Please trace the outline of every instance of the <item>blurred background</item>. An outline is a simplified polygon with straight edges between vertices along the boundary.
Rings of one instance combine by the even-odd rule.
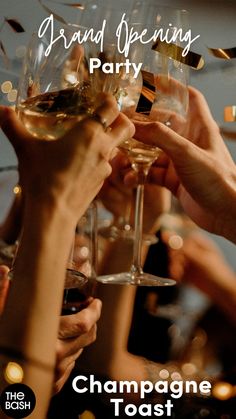
[[[200,38],[193,44],[193,50],[204,56],[205,66],[199,71],[191,71],[190,83],[202,91],[207,99],[213,114],[220,126],[232,130],[236,130],[236,122],[224,123],[224,107],[230,105],[236,105],[236,59],[224,60],[210,56],[206,46],[213,48],[228,48],[236,46],[235,36],[236,2],[232,0],[164,0],[156,0],[157,5],[163,4],[186,9],[190,12],[190,23],[194,36],[200,34]],[[0,100],[1,104],[14,105],[18,80],[22,62],[28,40],[32,32],[37,30],[41,22],[48,14],[44,7],[48,8],[63,17],[66,21],[76,22],[81,11],[77,8],[63,5],[62,3],[77,3],[72,1],[54,0],[0,0],[0,7]],[[0,167],[3,167],[16,164],[16,158],[12,148],[0,132]],[[223,250],[231,265],[236,269],[236,260],[234,256],[235,247],[222,238],[214,238]],[[4,22],[4,18],[15,19],[23,26],[24,32],[18,33],[8,24]],[[6,198],[0,204],[0,219],[4,218],[9,202]],[[236,158],[236,142],[228,141],[228,145],[232,153]],[[9,80],[12,84],[9,92],[9,85],[2,84]],[[14,174],[10,182],[15,183]],[[4,184],[1,174],[1,184]]]

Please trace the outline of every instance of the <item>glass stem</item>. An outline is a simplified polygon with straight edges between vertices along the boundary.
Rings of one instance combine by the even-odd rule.
[[[142,244],[143,222],[143,216],[144,194],[144,184],[151,165],[146,166],[140,168],[135,165],[133,168],[138,174],[140,183],[138,185],[136,191],[135,213],[134,224],[134,239],[133,258],[133,262],[131,268],[131,273],[133,281],[137,280],[137,285],[139,281],[138,276],[143,273],[142,266]]]
[[[132,207],[132,203],[131,200],[127,202],[125,208],[124,215],[120,216],[118,220],[118,225],[121,230],[129,230],[130,228],[130,220]]]

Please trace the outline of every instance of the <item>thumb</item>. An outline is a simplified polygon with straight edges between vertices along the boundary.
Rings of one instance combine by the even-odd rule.
[[[190,165],[192,166],[195,163],[200,159],[202,154],[202,150],[190,141],[186,139],[172,130],[162,123],[157,122],[146,123],[138,122],[134,124],[136,129],[135,135],[135,139],[151,145],[156,146],[163,150],[171,159],[176,167],[183,168]]]
[[[15,150],[17,154],[23,148],[24,144],[33,138],[24,127],[17,116],[15,111],[9,107],[0,106],[0,125],[3,131],[11,143]]]

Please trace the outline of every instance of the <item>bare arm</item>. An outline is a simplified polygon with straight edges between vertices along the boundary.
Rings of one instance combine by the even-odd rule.
[[[66,264],[76,224],[78,220],[101,187],[104,179],[111,171],[109,160],[114,148],[123,140],[133,135],[133,127],[126,117],[119,114],[114,99],[108,97],[99,108],[100,115],[106,119],[112,130],[106,133],[101,124],[90,118],[81,122],[64,137],[54,142],[37,141],[27,133],[12,111],[8,109],[1,110],[0,117],[2,128],[11,141],[19,158],[20,180],[25,193],[24,231],[14,268],[13,280],[6,307],[0,325],[0,349],[3,371],[9,361],[13,360],[22,366],[24,373],[23,382],[34,389],[38,401],[34,412],[30,417],[40,419],[45,418],[53,380],[55,361],[55,350]],[[0,382],[2,389],[7,383],[2,375]],[[78,142],[78,132],[81,138]]]
[[[14,200],[8,213],[6,218],[2,224],[0,226],[0,236],[6,243],[11,244],[15,243],[15,242],[19,236],[22,224],[22,217],[23,207],[22,200],[21,191],[19,188],[19,190],[15,195]]]
[[[185,281],[191,283],[209,297],[213,303],[217,305],[228,317],[230,322],[236,325],[236,274],[227,262],[219,249],[214,242],[202,234],[196,233],[191,235],[184,240],[182,249],[178,250],[170,250],[170,269],[172,277],[178,281]]]

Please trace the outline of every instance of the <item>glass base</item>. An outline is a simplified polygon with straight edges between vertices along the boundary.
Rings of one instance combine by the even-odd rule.
[[[158,287],[163,286],[172,286],[176,284],[176,281],[172,280],[173,279],[164,278],[156,276],[146,273],[142,273],[133,275],[133,274],[125,272],[122,273],[99,276],[97,277],[97,281],[106,284],[128,285],[145,286],[153,287],[154,286]]]

